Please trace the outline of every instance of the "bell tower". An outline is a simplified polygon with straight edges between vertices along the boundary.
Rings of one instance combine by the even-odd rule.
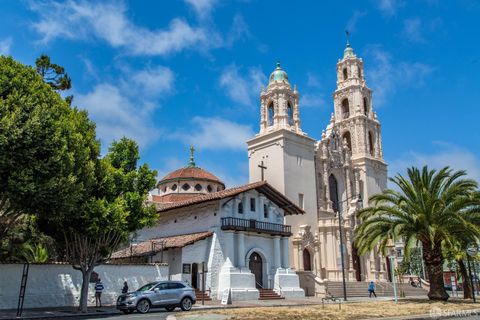
[[[300,111],[299,103],[300,95],[295,86],[292,88],[286,73],[281,67],[279,62],[269,77],[269,82],[266,88],[260,93],[260,126],[258,134],[247,142],[249,162],[249,182],[265,180],[305,211],[304,215],[286,217],[286,224],[292,225],[292,232],[295,236],[302,230],[300,226],[315,226],[317,222],[317,212],[315,170],[315,145],[316,141],[301,130]],[[289,264],[299,270],[301,261],[290,246],[290,255],[293,259]]]
[[[361,182],[360,191],[366,205],[370,196],[386,188],[387,178],[387,166],[383,158],[380,122],[373,108],[372,90],[367,85],[364,75],[364,61],[356,55],[348,40],[348,34],[343,56],[337,63],[336,67],[337,77],[337,85],[334,94],[334,108],[333,121],[340,132],[342,141],[350,149],[353,166],[359,169]]]

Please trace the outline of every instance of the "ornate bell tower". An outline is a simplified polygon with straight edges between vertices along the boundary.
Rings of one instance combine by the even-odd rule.
[[[386,188],[387,178],[387,166],[384,161],[383,156],[381,134],[381,126],[376,113],[373,109],[372,91],[367,85],[364,76],[364,67],[363,60],[357,57],[347,38],[347,42],[342,59],[338,61],[336,68],[337,74],[337,85],[334,95],[334,110],[333,121],[341,134],[342,142],[350,148],[353,167],[358,168],[360,172],[360,192],[366,205],[370,196]]]
[[[311,226],[314,233],[317,222],[317,212],[315,170],[315,145],[316,141],[303,132],[300,127],[299,94],[296,87],[292,88],[286,72],[277,64],[270,76],[267,88],[262,90],[260,97],[260,129],[258,134],[247,142],[249,161],[249,178],[250,182],[265,180],[304,210],[306,214],[297,216],[287,216],[286,224],[292,225],[292,234],[297,235],[305,230],[306,226]],[[290,265],[298,270],[302,269],[302,259],[290,244]]]

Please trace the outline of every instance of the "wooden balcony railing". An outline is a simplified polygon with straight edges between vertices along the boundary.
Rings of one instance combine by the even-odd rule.
[[[268,222],[260,221],[253,219],[244,219],[232,217],[226,217],[221,219],[221,229],[224,230],[247,231],[262,233],[267,233],[273,235],[291,236],[291,225],[286,225]]]

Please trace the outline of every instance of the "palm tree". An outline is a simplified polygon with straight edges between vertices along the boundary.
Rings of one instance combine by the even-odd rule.
[[[356,231],[356,244],[361,254],[374,249],[378,244],[378,249],[385,254],[389,240],[395,241],[403,239],[405,243],[405,253],[408,257],[411,248],[415,246],[417,240],[423,244],[423,257],[429,278],[430,283],[429,300],[447,300],[449,297],[444,288],[443,273],[443,246],[450,245],[458,237],[467,235],[471,239],[480,239],[480,205],[476,181],[464,178],[465,171],[453,171],[448,166],[438,171],[430,170],[426,166],[421,170],[413,167],[407,170],[408,178],[399,174],[390,180],[399,190],[388,189],[370,198],[371,206],[360,211],[358,215],[362,222]]]

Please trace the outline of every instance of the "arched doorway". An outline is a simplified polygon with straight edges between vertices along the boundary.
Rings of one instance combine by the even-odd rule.
[[[193,288],[198,289],[198,264],[193,262],[191,270],[192,280],[192,284],[191,284]]]
[[[361,276],[361,267],[360,258],[358,254],[357,249],[354,243],[352,243],[352,258],[353,268],[355,271],[356,280],[358,281],[362,281]]]
[[[260,255],[256,252],[254,252],[250,255],[249,262],[249,268],[254,275],[255,277],[256,288],[261,288],[263,285],[263,276],[262,259]]]
[[[311,256],[309,251],[306,247],[303,251],[303,262],[304,270],[306,271],[310,271],[312,270],[311,261]]]

